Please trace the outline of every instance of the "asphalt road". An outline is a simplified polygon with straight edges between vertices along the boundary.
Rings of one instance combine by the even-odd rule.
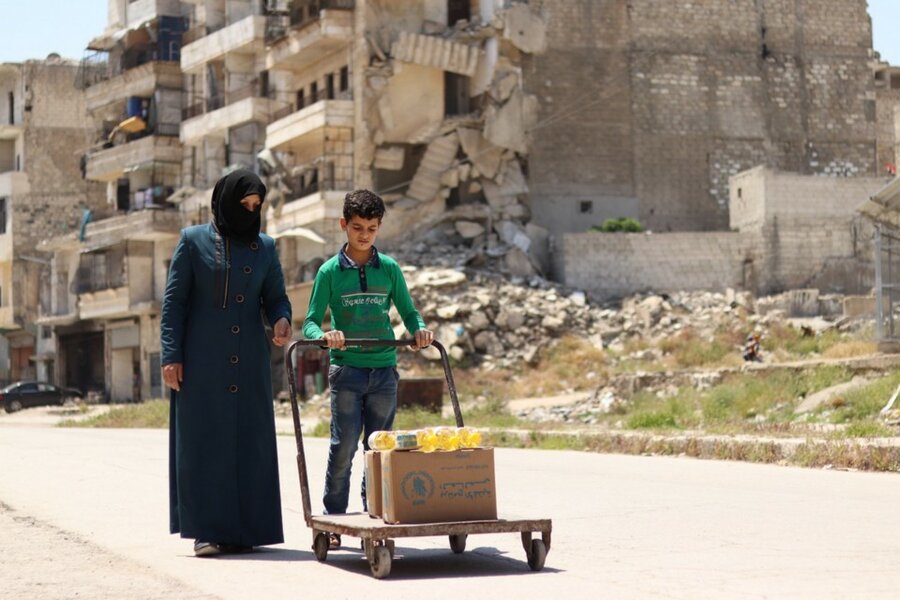
[[[855,473],[685,459],[499,449],[496,456],[499,506],[501,514],[553,519],[553,541],[543,572],[530,572],[517,534],[470,535],[465,554],[453,555],[443,537],[401,538],[389,579],[373,580],[361,552],[351,549],[330,553],[325,564],[316,561],[310,549],[311,536],[302,519],[293,437],[279,436],[286,543],[251,554],[212,559],[193,558],[190,542],[167,534],[167,432],[156,430],[85,430],[0,425],[0,598],[382,598],[386,599],[511,598],[898,598],[900,590],[900,477],[893,474]],[[312,439],[306,444],[315,512],[319,510],[326,449],[326,440]],[[354,470],[354,489],[358,489],[359,467]],[[350,510],[361,509],[355,493]],[[355,547],[356,540],[345,538],[345,546]]]

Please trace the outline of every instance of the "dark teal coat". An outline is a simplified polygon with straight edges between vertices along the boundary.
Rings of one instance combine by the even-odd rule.
[[[180,391],[171,395],[170,438],[170,530],[184,537],[212,542],[254,546],[283,542],[283,536],[270,369],[270,341],[266,335],[261,311],[272,325],[281,317],[291,320],[291,307],[285,291],[283,275],[272,238],[263,234],[252,245],[221,238],[211,224],[185,228],[172,256],[161,321],[162,364],[183,363],[184,376]]]

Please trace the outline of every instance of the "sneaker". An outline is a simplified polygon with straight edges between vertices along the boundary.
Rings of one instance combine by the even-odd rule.
[[[195,556],[204,557],[213,556],[219,554],[221,550],[218,544],[196,540],[194,544],[194,550]]]
[[[342,542],[340,534],[333,533],[329,533],[329,548],[333,550],[341,548],[341,542]]]

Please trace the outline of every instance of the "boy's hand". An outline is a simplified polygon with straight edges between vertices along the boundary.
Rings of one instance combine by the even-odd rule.
[[[329,348],[341,350],[345,350],[345,338],[343,332],[339,330],[332,330],[327,332],[326,332],[323,338]]]
[[[422,349],[428,346],[432,343],[434,339],[434,335],[432,331],[427,329],[420,329],[415,332],[416,350]]]

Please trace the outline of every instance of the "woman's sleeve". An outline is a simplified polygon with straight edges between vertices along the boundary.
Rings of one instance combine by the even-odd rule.
[[[175,248],[170,265],[167,283],[163,299],[161,322],[161,361],[163,365],[174,363],[183,363],[183,342],[189,310],[189,296],[193,278],[192,267],[187,239],[183,231]]]
[[[282,268],[273,242],[272,248],[273,257],[262,288],[262,302],[270,325],[274,325],[280,318],[286,318],[290,324],[292,317],[292,308],[286,292]]]

